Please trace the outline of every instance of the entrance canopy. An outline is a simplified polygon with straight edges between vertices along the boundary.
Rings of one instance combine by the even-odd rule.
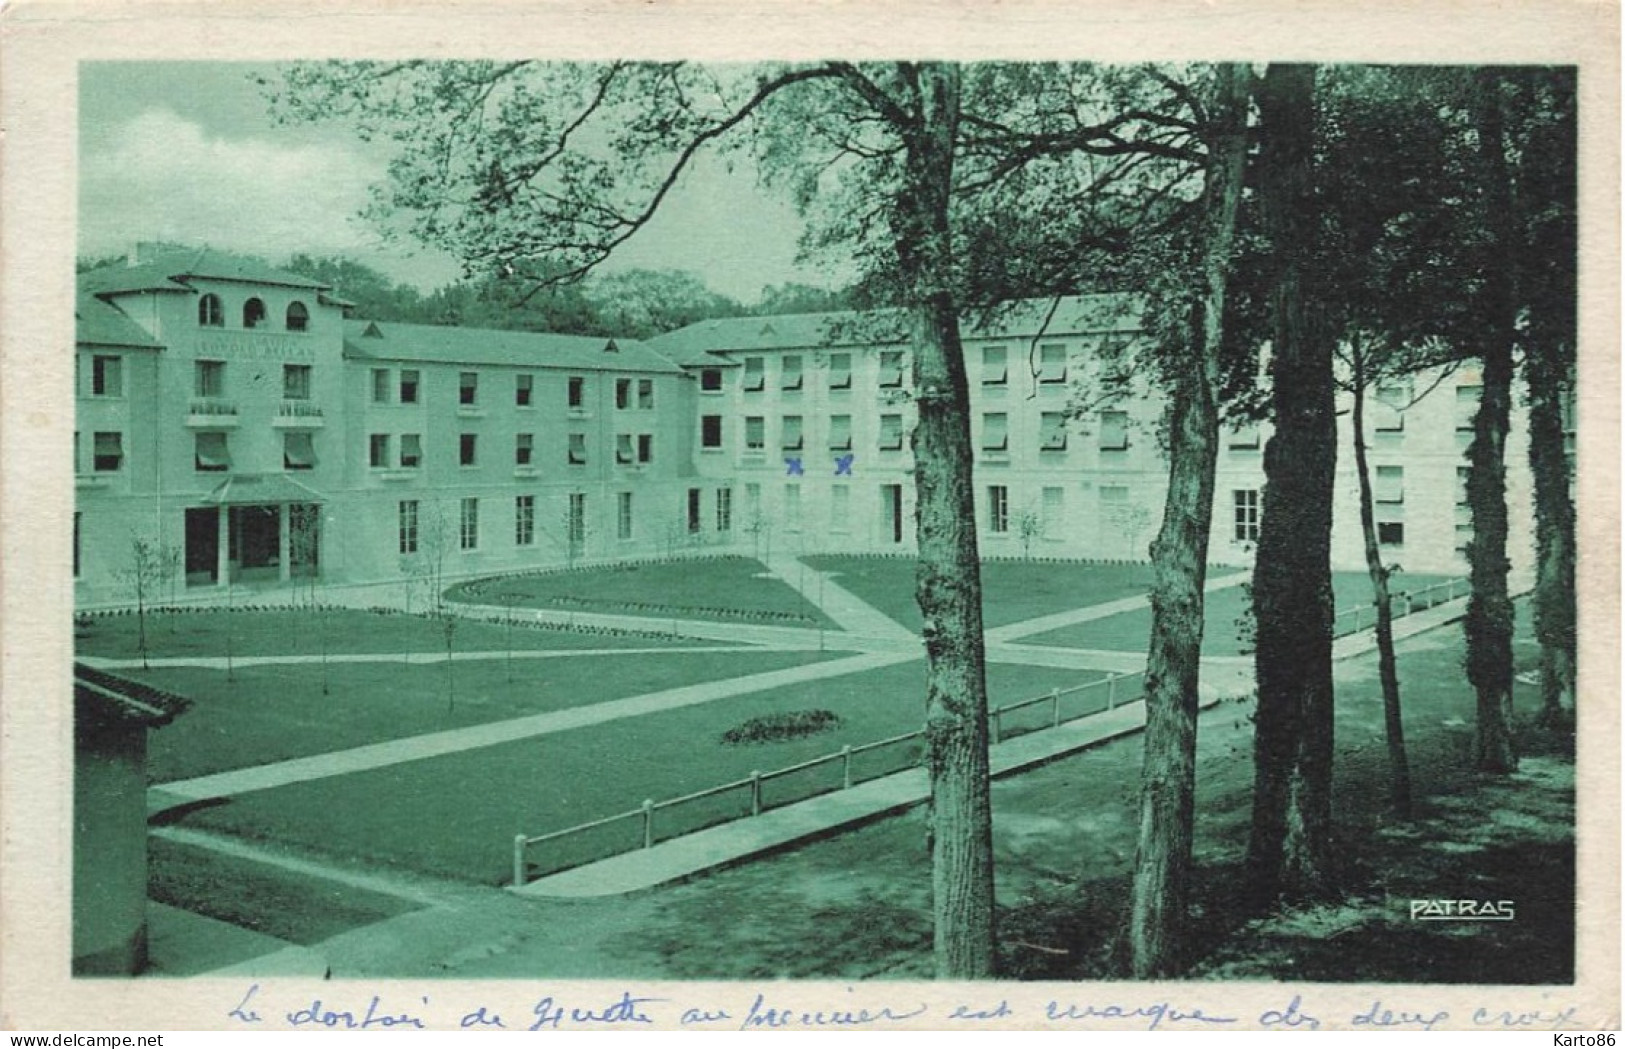
[[[296,503],[321,503],[324,497],[313,489],[283,474],[238,474],[229,478],[203,498],[203,502],[210,505],[254,505]]]

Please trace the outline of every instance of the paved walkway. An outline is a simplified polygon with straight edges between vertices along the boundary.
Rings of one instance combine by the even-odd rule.
[[[498,660],[523,660],[700,653],[752,654],[764,652],[806,651],[801,645],[791,646],[696,646],[677,648],[639,648],[542,650],[520,649],[490,651],[454,652],[450,658],[454,662],[474,662]],[[442,650],[399,653],[350,653],[322,655],[279,654],[235,657],[229,663],[235,669],[258,666],[385,663],[397,665],[436,665],[446,663],[449,657]],[[119,659],[82,655],[75,660],[100,670],[193,668],[226,669],[228,661],[223,657],[201,656],[152,658],[144,662],[139,658]]]
[[[578,626],[752,644],[815,650],[829,649],[855,651],[897,649],[901,643],[910,643],[919,650],[918,641],[911,638],[886,638],[885,643],[835,630],[738,622],[719,622],[691,619],[549,609],[508,609],[502,606],[447,602],[447,607],[458,615],[471,618],[500,620],[512,615],[517,623],[526,621],[572,627]]]
[[[789,587],[796,590],[848,633],[862,637],[897,639],[919,644],[914,633],[835,582],[830,573],[819,571],[795,557],[781,554],[766,561],[770,571]]]
[[[886,667],[914,657],[883,653],[870,653],[814,664],[663,690],[618,700],[411,737],[157,785],[152,790],[170,805],[230,796],[477,749],[611,721],[686,707],[761,691]]]
[[[1148,593],[1064,611],[1002,626],[986,631],[986,639],[991,642],[1005,642],[1065,627],[1106,618],[1149,607],[1150,597]],[[1203,591],[1208,593],[1240,585],[1251,579],[1251,572],[1238,572],[1223,576],[1209,577]]]

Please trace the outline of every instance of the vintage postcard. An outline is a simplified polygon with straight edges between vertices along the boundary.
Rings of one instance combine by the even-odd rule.
[[[1379,12],[1285,4],[807,4],[171,5],[21,2],[3,13],[3,714],[0,1023],[12,1030],[1496,1030],[1615,1031],[1619,1016],[1618,9],[1589,3],[1405,3]]]

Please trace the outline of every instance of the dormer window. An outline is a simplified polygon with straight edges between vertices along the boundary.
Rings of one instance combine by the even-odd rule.
[[[290,332],[308,332],[309,318],[308,310],[302,302],[294,301],[287,308],[285,318],[285,329]]]
[[[199,325],[209,327],[224,327],[224,315],[223,306],[219,297],[213,294],[205,294],[199,301]]]
[[[246,300],[243,309],[243,328],[248,329],[255,329],[265,325],[267,316],[264,302],[256,297]]]

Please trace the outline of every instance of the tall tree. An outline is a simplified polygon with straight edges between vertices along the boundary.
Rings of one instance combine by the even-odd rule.
[[[1266,479],[1254,576],[1255,658],[1258,692],[1255,743],[1255,792],[1248,860],[1251,889],[1260,901],[1324,896],[1334,889],[1331,805],[1333,742],[1332,619],[1330,544],[1336,448],[1333,362],[1334,333],[1325,314],[1324,288],[1316,268],[1316,175],[1314,159],[1316,68],[1308,65],[1270,65],[1257,90],[1261,124],[1260,205],[1272,262],[1272,378],[1274,431],[1263,454]]]

